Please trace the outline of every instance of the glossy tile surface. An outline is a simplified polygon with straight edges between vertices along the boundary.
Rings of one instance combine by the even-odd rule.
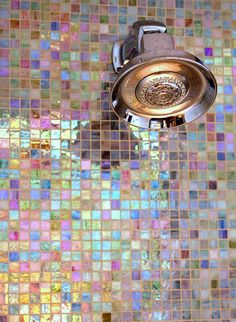
[[[235,93],[236,69],[236,5],[234,1],[150,0],[31,1],[1,0],[0,5],[0,314],[0,322],[67,321],[80,322],[159,321],[236,322],[236,222],[235,215],[236,165],[235,161],[236,107]],[[109,107],[109,91],[116,77],[112,69],[110,56],[113,41],[125,38],[132,23],[141,19],[154,19],[165,23],[174,38],[177,49],[189,51],[200,58],[215,74],[218,84],[218,96],[215,104],[207,114],[194,123],[167,131],[152,132],[130,127],[116,119]]]

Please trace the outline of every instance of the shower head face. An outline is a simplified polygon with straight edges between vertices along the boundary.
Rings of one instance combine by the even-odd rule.
[[[189,88],[189,84],[186,78],[179,74],[171,72],[165,73],[155,73],[147,76],[142,79],[138,84],[136,88],[136,96],[138,100],[143,106],[147,106],[151,109],[155,109],[158,108],[163,110],[168,107],[178,104],[185,98]]]
[[[215,100],[216,92],[216,82],[212,73],[202,64],[196,60],[178,56],[174,58],[174,52],[172,57],[159,57],[140,63],[127,66],[125,71],[119,77],[113,88],[111,98],[111,106],[117,115],[133,125],[145,128],[159,128],[171,127],[191,122],[199,117],[207,111]]]

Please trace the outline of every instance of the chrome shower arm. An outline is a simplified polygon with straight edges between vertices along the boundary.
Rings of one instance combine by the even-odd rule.
[[[113,49],[113,63],[115,71],[118,73],[121,68],[132,59],[144,53],[157,49],[161,50],[165,49],[174,50],[174,44],[173,39],[171,35],[167,34],[167,29],[165,25],[159,22],[149,21],[138,21],[133,24],[129,34],[126,39],[122,42],[115,42]]]
[[[132,28],[130,32],[130,36],[128,36],[124,42],[124,48],[129,47],[129,46],[135,48],[137,53],[135,56],[143,53],[150,49],[151,47],[147,48],[144,44],[144,38],[146,38],[146,35],[155,34],[162,34],[167,32],[167,29],[165,25],[159,22],[147,21],[136,21],[132,26]],[[128,60],[134,57],[134,56],[130,57],[129,52],[128,53],[125,49],[125,58]]]

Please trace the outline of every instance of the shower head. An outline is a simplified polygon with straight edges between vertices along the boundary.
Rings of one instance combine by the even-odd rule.
[[[122,119],[135,126],[150,129],[168,128],[191,122],[198,118],[206,112],[214,102],[217,92],[217,84],[214,76],[210,70],[196,57],[184,51],[175,50],[173,42],[172,36],[166,33],[166,26],[159,22],[147,21],[142,22],[135,22],[127,38],[122,42],[115,42],[113,46],[112,56],[114,70],[118,73],[118,77],[112,88],[110,99],[110,104],[115,113]]]

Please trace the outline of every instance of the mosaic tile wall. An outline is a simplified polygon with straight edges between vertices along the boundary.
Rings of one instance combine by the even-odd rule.
[[[72,321],[76,322],[163,321],[236,322],[236,218],[235,214],[236,166],[235,160],[236,108],[235,92],[236,68],[236,1],[204,0],[70,0],[0,0],[0,248],[0,322]],[[219,87],[216,103],[205,116],[190,125],[162,132],[151,132],[131,127],[116,119],[109,107],[109,91],[116,77],[111,66],[110,54],[113,41],[125,38],[131,24],[137,20],[154,19],[166,23],[178,49],[184,49],[198,56],[211,68],[217,79]]]

